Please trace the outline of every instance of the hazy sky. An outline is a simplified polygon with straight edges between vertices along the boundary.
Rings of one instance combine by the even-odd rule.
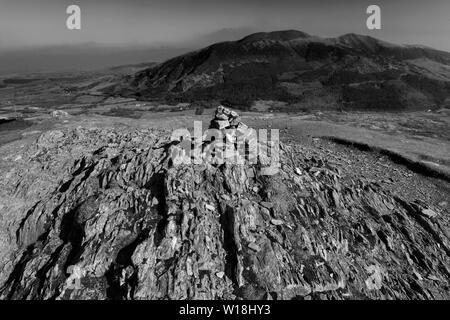
[[[450,0],[391,0],[387,1],[343,0],[310,0],[189,0],[0,0],[0,49],[25,46],[36,46],[77,44],[91,42],[100,44],[125,45],[153,45],[186,43],[193,39],[213,33],[224,28],[235,28],[239,30],[265,30],[296,29],[319,36],[335,36],[351,32],[371,35],[391,42],[422,44],[445,50],[450,51]],[[365,10],[369,4],[378,4],[382,11],[382,31],[371,31],[365,28],[366,15]],[[66,9],[69,4],[78,4],[82,11],[82,31],[70,31],[66,29],[65,23],[67,16]]]

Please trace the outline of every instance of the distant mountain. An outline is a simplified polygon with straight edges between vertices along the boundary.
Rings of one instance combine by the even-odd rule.
[[[286,101],[290,108],[319,108],[387,110],[424,109],[448,104],[450,96],[450,53],[419,46],[397,45],[367,36],[352,34],[348,34],[335,38],[322,38],[294,30],[250,34],[240,40],[217,43],[202,49],[182,55],[130,76],[125,77],[118,83],[107,90],[111,93],[127,96],[135,96],[145,99],[163,99],[171,101],[202,101],[221,100],[238,107],[249,108],[256,99]]]
[[[202,47],[214,42],[236,40],[254,31],[251,27],[243,27],[239,28],[225,28],[186,39],[182,41],[153,44],[144,44],[112,45],[97,43],[87,43],[67,45],[57,45],[8,49],[2,47],[0,42],[0,74],[7,74],[43,72],[56,72],[87,71],[131,64],[145,63],[149,61],[161,62]]]
[[[197,35],[193,37],[187,39],[184,41],[177,42],[178,46],[188,48],[199,48],[210,45],[212,43],[227,41],[233,41],[238,40],[242,38],[247,35],[254,33],[258,31],[254,28],[250,27],[240,27],[236,28],[224,28],[203,34]]]

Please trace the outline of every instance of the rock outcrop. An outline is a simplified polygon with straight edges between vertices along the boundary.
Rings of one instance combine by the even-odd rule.
[[[169,140],[170,132],[127,128],[80,128],[46,132],[18,154],[10,154],[1,160],[0,187],[0,298],[5,299],[443,299],[449,299],[450,260],[449,217],[441,210],[419,202],[410,202],[390,193],[377,183],[346,178],[339,167],[311,147],[293,144],[280,144],[280,171],[274,175],[261,175],[258,165],[225,163],[219,166],[205,164],[175,165],[171,155],[177,143]]]

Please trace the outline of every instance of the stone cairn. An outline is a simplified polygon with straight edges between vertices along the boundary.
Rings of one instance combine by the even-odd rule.
[[[210,124],[210,128],[222,130],[223,129],[245,129],[248,127],[240,121],[240,117],[237,112],[231,110],[221,105],[216,108],[214,117]]]
[[[274,145],[272,141],[259,141],[256,130],[250,128],[242,122],[238,113],[220,105],[216,110],[208,128],[221,131],[222,136],[218,135],[213,137],[208,135],[203,135],[201,143],[200,154],[205,164],[212,165],[219,165],[223,163],[234,164],[238,164],[257,165],[263,175],[271,175],[276,173],[279,169],[272,166],[273,156],[269,159],[269,148],[277,155],[279,152],[279,144]],[[191,163],[194,154],[191,147],[195,143],[194,136],[190,139],[181,141],[179,145],[174,146],[172,157],[174,164]]]
[[[240,117],[238,113],[223,106],[219,105],[216,110],[213,119],[211,120],[209,128],[212,129],[222,130],[224,134],[224,141],[216,141],[212,143],[208,141],[204,150],[204,154],[213,155],[211,154],[220,154],[219,156],[224,160],[228,160],[228,161],[236,156],[235,152],[237,149],[237,137],[239,136],[245,139],[257,139],[251,136],[251,130],[244,123],[240,121]],[[230,143],[234,146],[230,149],[227,149],[224,143],[226,142]],[[245,156],[245,149],[240,151],[244,153],[237,156]],[[214,148],[215,152],[213,153],[210,150]],[[255,148],[256,144],[254,144]]]
[[[258,141],[256,131],[250,128],[242,122],[238,113],[221,105],[216,108],[214,118],[211,120],[209,128],[214,129],[223,130],[225,133],[225,141],[235,146],[230,149],[228,149],[220,144],[215,143],[216,151],[218,146],[220,151],[222,151],[222,158],[226,161],[241,163],[247,161],[254,164],[259,163],[259,167],[263,167],[263,174],[273,174],[277,172],[277,168],[270,167],[272,161],[268,156],[268,149],[270,149],[272,145],[272,141],[266,141],[264,142]],[[244,141],[244,145],[239,147],[237,143],[239,141]],[[277,150],[273,149],[278,155],[279,151],[279,144],[276,145]],[[203,150],[207,152],[211,145],[209,145]],[[262,154],[257,152],[263,149],[266,151]],[[239,154],[235,154],[237,150]]]

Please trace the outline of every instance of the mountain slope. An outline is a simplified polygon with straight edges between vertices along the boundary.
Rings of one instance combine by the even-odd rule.
[[[387,110],[421,109],[445,104],[450,95],[450,53],[423,47],[391,44],[368,36],[349,34],[334,38],[323,38],[312,36],[300,31],[290,30],[252,34],[238,41],[223,42],[174,58],[156,66],[122,79],[119,83],[109,88],[108,93],[144,98],[188,101],[211,100],[226,100],[237,106],[248,107],[255,100],[261,99],[287,101],[293,108],[301,106],[328,108],[338,108]]]

